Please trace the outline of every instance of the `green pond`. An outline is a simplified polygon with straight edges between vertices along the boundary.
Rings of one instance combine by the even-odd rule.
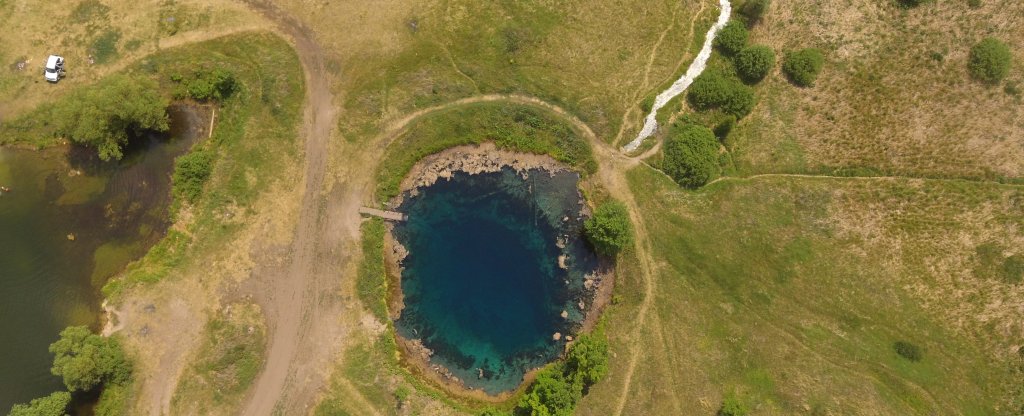
[[[169,134],[153,134],[135,138],[122,161],[102,163],[89,148],[65,147],[36,151],[0,147],[0,185],[10,190],[0,192],[0,330],[3,335],[0,351],[0,415],[12,406],[63,388],[60,379],[50,374],[51,355],[47,349],[64,327],[71,325],[99,326],[101,286],[128,263],[139,258],[163,236],[169,224],[170,180],[174,158],[186,152],[204,133],[202,116],[190,107],[174,106],[168,110],[172,128]]]

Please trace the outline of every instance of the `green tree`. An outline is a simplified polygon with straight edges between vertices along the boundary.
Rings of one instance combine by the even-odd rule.
[[[738,53],[746,44],[749,34],[748,30],[744,24],[738,21],[731,20],[719,31],[714,42],[715,46],[727,55],[732,55]]]
[[[92,333],[89,329],[83,326],[73,326],[62,331],[58,340],[49,346],[49,351],[56,356],[51,370],[54,375],[61,376],[70,391],[89,391],[104,383],[126,383],[131,376],[131,365],[125,357],[119,343],[114,338],[104,338]]]
[[[751,24],[756,23],[761,19],[770,6],[770,0],[747,0],[739,9],[740,13],[746,17]]]
[[[601,327],[590,334],[581,335],[572,346],[566,356],[565,365],[567,374],[572,374],[574,381],[581,384],[585,390],[602,379],[608,373],[608,343]]]
[[[703,111],[715,109],[721,109],[726,115],[731,115],[739,119],[749,114],[756,104],[756,97],[753,90],[735,78],[727,76],[720,71],[709,69],[696,78],[687,93],[687,100],[695,109]]]
[[[540,373],[527,394],[522,397],[518,407],[531,416],[570,416],[582,394],[582,385],[575,383],[565,378],[557,368],[554,367]]]
[[[745,48],[738,53],[735,58],[735,63],[738,75],[746,82],[755,83],[759,82],[767,76],[775,64],[775,53],[771,48],[761,45],[753,45]]]
[[[666,173],[682,186],[689,188],[696,188],[702,186],[719,174],[718,156],[719,144],[712,131],[703,126],[695,124],[686,124],[677,130],[670,133],[666,140],[664,152],[664,169]]]
[[[71,399],[70,393],[63,391],[57,391],[45,397],[31,400],[30,404],[18,404],[13,406],[8,416],[63,416],[67,415],[67,409]]]
[[[613,256],[633,243],[633,232],[627,208],[623,203],[612,201],[603,204],[596,209],[593,216],[584,223],[584,232],[599,254]]]
[[[1011,65],[1012,57],[1009,47],[1003,42],[992,37],[984,39],[973,47],[970,52],[968,66],[969,70],[973,77],[986,83],[995,84],[999,82],[1007,76]]]
[[[130,136],[147,130],[158,131],[165,131],[169,129],[166,111],[169,101],[160,95],[155,82],[147,78],[112,75],[91,88],[77,90],[64,98],[54,110],[54,119],[57,133],[65,136],[74,142],[96,148],[102,160],[119,159],[123,157],[122,149],[127,143]]]
[[[784,60],[782,69],[787,76],[794,84],[804,87],[808,87],[813,85],[823,67],[824,61],[824,57],[821,51],[815,48],[809,48],[786,54]]]
[[[512,416],[515,414],[511,411],[499,409],[489,407],[484,409],[484,410],[480,412],[479,416]]]

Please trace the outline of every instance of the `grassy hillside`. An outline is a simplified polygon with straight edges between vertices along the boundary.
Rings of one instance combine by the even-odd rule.
[[[312,6],[305,2],[291,0],[279,2],[319,33],[327,48],[338,55],[333,64],[343,76],[338,85],[345,93],[346,116],[340,120],[342,132],[350,141],[371,133],[380,123],[422,107],[482,93],[516,92],[537,96],[570,109],[593,128],[603,140],[614,140],[628,111],[627,123],[632,124],[640,119],[639,103],[654,87],[673,76],[693,55],[682,53],[691,49],[691,22],[718,12],[713,1],[678,2],[661,0],[650,2],[631,0],[610,3],[579,1],[553,2],[531,0],[483,3],[470,1],[390,1],[370,4],[328,3]]]
[[[629,173],[657,264],[654,305],[645,325],[633,331],[642,284],[628,266],[618,288],[626,302],[609,313],[616,354],[610,377],[585,398],[581,414],[603,414],[622,405],[625,414],[712,414],[731,393],[759,414],[1013,414],[1023,403],[1017,381],[1022,318],[1015,306],[1024,301],[1024,287],[984,262],[1002,263],[1018,254],[1023,240],[1020,211],[1024,190],[1013,187],[944,182],[770,178],[722,181],[700,192],[685,192],[652,170],[640,168]],[[624,402],[620,403],[631,343],[640,343],[642,353]],[[897,341],[915,345],[921,353],[920,361],[907,360],[894,349]],[[990,257],[978,256],[978,247],[994,243],[1000,245]]]

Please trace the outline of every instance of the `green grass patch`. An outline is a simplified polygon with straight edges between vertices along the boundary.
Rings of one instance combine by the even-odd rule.
[[[90,51],[94,58],[97,64],[104,64],[108,63],[119,56],[117,45],[121,37],[121,33],[117,30],[109,29],[97,36],[92,42],[90,46]]]
[[[69,22],[80,24],[107,17],[111,7],[105,5],[99,0],[85,0],[78,3],[71,12],[69,18]]]
[[[236,303],[223,308],[208,322],[204,331],[206,335],[195,362],[182,379],[171,405],[177,413],[212,414],[235,408],[254,381],[263,364],[266,345],[266,333],[260,308],[254,304]]]
[[[401,182],[415,163],[424,157],[454,146],[494,142],[499,148],[527,153],[547,154],[585,174],[595,172],[597,166],[589,145],[572,126],[548,111],[527,106],[498,103],[482,103],[445,110],[425,117],[410,127],[408,131],[393,142],[381,163],[377,175],[377,198],[383,202],[398,195]]]
[[[363,257],[360,263],[357,281],[357,291],[360,299],[379,321],[387,322],[388,318],[386,298],[387,294],[387,279],[384,260],[384,238],[386,230],[383,220],[374,218],[363,223],[361,227]]]

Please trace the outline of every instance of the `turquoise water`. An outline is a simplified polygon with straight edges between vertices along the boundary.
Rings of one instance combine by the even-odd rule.
[[[10,188],[11,192],[0,192],[0,353],[0,414],[5,414],[12,405],[48,394],[63,387],[61,381],[49,372],[53,356],[46,350],[64,327],[71,325],[98,326],[100,288],[108,278],[139,257],[163,235],[168,225],[167,208],[170,202],[170,177],[174,158],[188,149],[200,136],[202,123],[199,116],[181,107],[170,111],[173,140],[164,135],[153,135],[137,139],[122,162],[102,164],[91,149],[61,148],[40,151],[0,148],[0,185]]]
[[[526,371],[558,358],[566,340],[553,341],[553,333],[573,334],[584,316],[577,304],[584,296],[583,276],[594,271],[598,260],[581,239],[581,197],[577,189],[578,175],[566,171],[552,175],[542,170],[530,170],[526,180],[508,168],[502,172],[473,175],[458,172],[450,181],[441,181],[406,199],[400,209],[409,219],[395,227],[396,238],[410,253],[403,262],[402,287],[405,305],[395,325],[400,336],[419,340],[434,353],[430,361],[446,368],[467,386],[493,394],[513,390],[520,384]],[[568,255],[567,270],[559,267],[559,255]]]

